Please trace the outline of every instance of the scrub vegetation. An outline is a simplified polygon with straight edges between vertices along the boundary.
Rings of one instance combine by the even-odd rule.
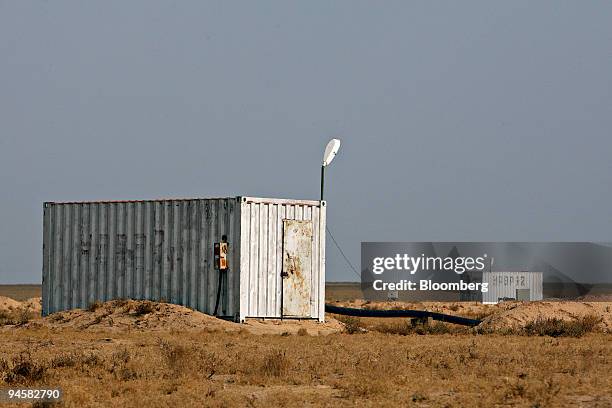
[[[31,311],[26,308],[19,308],[17,309],[8,311],[4,310],[0,310],[0,326],[9,325],[22,325],[30,321],[35,316]]]
[[[343,333],[320,336],[290,334],[258,335],[245,331],[230,333],[224,331],[154,332],[85,332],[73,329],[58,331],[43,327],[36,329],[3,331],[0,349],[0,386],[60,386],[64,391],[65,399],[61,406],[112,405],[116,407],[139,406],[294,406],[296,401],[317,406],[352,406],[356,404],[426,406],[607,406],[611,405],[612,342],[609,335],[600,333],[587,334],[581,338],[569,337],[457,334],[416,334],[401,327],[352,335]]]
[[[580,337],[586,334],[597,330],[598,323],[600,323],[602,319],[595,315],[587,315],[585,316],[580,316],[572,321],[568,321],[556,318],[543,318],[541,317],[526,324],[523,330],[525,334],[530,335],[548,336],[557,337],[563,336]]]
[[[244,326],[224,321],[175,305],[143,301],[118,300],[97,304],[89,309],[57,313],[43,319],[29,315],[30,321],[25,323],[6,322],[0,329],[0,387],[61,387],[65,398],[57,406],[75,407],[98,406],[130,407],[273,406],[376,406],[465,407],[479,406],[556,407],[568,406],[601,407],[612,406],[612,340],[610,333],[610,304],[538,303],[536,315],[529,304],[509,304],[485,308],[472,303],[424,304],[423,308],[454,311],[459,315],[482,313],[488,317],[481,327],[466,327],[432,321],[413,323],[406,319],[357,318],[329,315],[327,323],[285,321],[252,322]],[[39,304],[33,299],[19,303],[4,298],[4,314],[35,313]],[[566,311],[579,310],[581,314],[569,316]],[[520,320],[520,326],[507,325]],[[381,308],[385,304],[368,306]]]

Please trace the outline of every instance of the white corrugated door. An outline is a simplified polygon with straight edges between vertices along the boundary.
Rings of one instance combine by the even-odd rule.
[[[289,220],[285,219],[283,222],[283,267],[282,274],[283,280],[282,291],[282,315],[288,317],[310,317],[311,307],[310,303],[311,295],[312,240],[313,236],[313,230],[312,221],[307,221]]]

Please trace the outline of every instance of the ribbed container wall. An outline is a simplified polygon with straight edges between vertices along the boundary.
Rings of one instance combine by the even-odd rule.
[[[325,278],[325,233],[326,211],[325,202],[271,199],[260,199],[244,197],[241,208],[241,294],[241,320],[245,317],[267,317],[276,318],[281,317],[282,285],[281,277],[283,257],[283,220],[310,220],[313,226],[310,305],[310,317],[324,320]]]
[[[543,300],[543,273],[539,272],[483,272],[483,277],[482,282],[489,283],[487,292],[482,293],[484,303],[496,303],[502,298],[507,298],[516,299],[517,295],[517,289],[529,289],[529,301]]]
[[[220,241],[222,235],[226,235],[230,246],[230,268],[239,265],[240,219],[240,198],[223,198],[219,199],[204,199],[71,203],[44,203],[43,261],[43,315],[73,308],[84,308],[94,302],[122,298],[164,300],[212,314],[215,306],[219,273],[214,268],[212,243]],[[220,314],[237,318],[239,311],[239,275],[230,271],[221,299]]]

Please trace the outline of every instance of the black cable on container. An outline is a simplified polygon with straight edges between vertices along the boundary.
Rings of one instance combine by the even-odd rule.
[[[227,271],[228,270],[223,271],[219,270],[219,274],[218,285],[217,295],[215,307],[213,315],[217,316],[218,307],[220,302],[220,297],[221,293],[223,276]]]

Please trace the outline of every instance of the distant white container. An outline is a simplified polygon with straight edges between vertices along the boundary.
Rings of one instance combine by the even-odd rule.
[[[482,293],[483,299],[483,303],[490,304],[498,303],[499,301],[511,299],[525,301],[535,301],[543,299],[543,276],[542,272],[483,272],[482,283],[488,283],[488,291]]]
[[[221,294],[218,315],[238,321],[248,318],[299,318],[324,320],[325,278],[325,235],[326,201],[233,197],[204,199],[172,199],[140,201],[45,203],[43,237],[43,315],[74,308],[85,308],[93,302],[122,298],[160,300],[182,305],[210,314],[214,312],[221,273],[214,266],[214,243],[220,242],[225,234],[229,247],[229,269],[221,283]]]

